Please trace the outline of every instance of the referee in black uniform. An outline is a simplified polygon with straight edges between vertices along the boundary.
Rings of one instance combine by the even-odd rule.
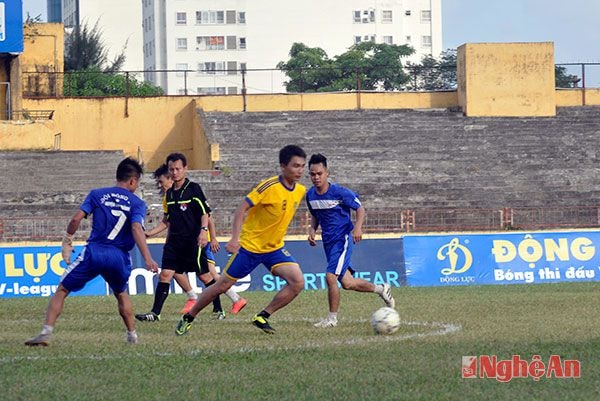
[[[174,182],[172,187],[167,190],[165,198],[165,223],[169,226],[167,239],[163,249],[162,266],[155,292],[154,302],[151,312],[144,314],[135,314],[136,319],[143,321],[158,321],[163,306],[168,296],[171,282],[175,273],[184,273],[195,272],[207,287],[215,282],[210,273],[206,253],[201,251],[208,243],[208,219],[211,211],[200,185],[186,178],[187,168],[187,159],[182,153],[172,153],[167,157],[166,162],[171,176]],[[214,315],[220,318],[224,317],[219,297],[213,303],[213,309]]]

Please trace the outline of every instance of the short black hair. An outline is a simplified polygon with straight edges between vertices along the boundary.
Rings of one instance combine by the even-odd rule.
[[[187,160],[184,154],[175,152],[168,155],[166,159],[166,164],[168,164],[170,162],[174,162],[180,159],[184,167],[187,166]]]
[[[169,175],[168,167],[166,163],[164,163],[154,170],[153,174],[153,178],[156,179],[164,175],[167,176]]]
[[[327,168],[327,158],[323,155],[319,153],[315,154],[313,154],[310,159],[308,164],[310,166],[314,164],[319,164],[319,163],[323,164],[323,167]]]
[[[287,145],[280,150],[279,155],[279,161],[281,165],[287,165],[290,161],[292,157],[297,156],[306,159],[306,154],[302,148],[296,145]]]
[[[127,157],[119,163],[116,173],[116,177],[117,181],[122,182],[127,181],[132,178],[140,178],[143,172],[142,168],[138,161],[130,157]]]

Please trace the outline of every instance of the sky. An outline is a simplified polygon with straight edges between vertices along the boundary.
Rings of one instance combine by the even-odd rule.
[[[600,62],[600,0],[442,0],[443,49],[455,48],[465,43],[498,42],[515,42],[552,41],[555,45],[555,63]],[[47,20],[46,7],[46,0],[23,0],[24,16],[28,11],[31,16],[41,15],[43,20]],[[600,73],[600,66],[590,67],[592,74]],[[578,69],[569,72],[578,74]],[[139,0],[122,0],[126,1],[141,1]]]

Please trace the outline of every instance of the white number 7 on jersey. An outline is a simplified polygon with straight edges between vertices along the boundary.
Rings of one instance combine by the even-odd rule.
[[[111,214],[118,217],[118,221],[117,222],[110,233],[109,234],[107,238],[110,240],[114,240],[123,227],[127,219],[127,215],[122,211],[120,210],[116,210],[112,209]]]

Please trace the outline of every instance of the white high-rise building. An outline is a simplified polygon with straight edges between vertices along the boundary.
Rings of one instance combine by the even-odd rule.
[[[86,23],[90,29],[97,23],[102,32],[102,38],[108,53],[108,62],[113,61],[123,50],[125,55],[125,62],[121,70],[128,71],[142,71],[144,66],[143,49],[143,32],[141,24],[142,16],[142,0],[62,0],[62,21],[67,29]]]
[[[245,83],[249,93],[285,92],[286,76],[279,71],[255,71],[263,69],[275,69],[278,62],[288,60],[290,48],[294,42],[300,42],[310,47],[319,47],[326,51],[330,58],[343,53],[353,44],[364,41],[382,43],[411,45],[416,53],[407,60],[418,63],[426,53],[438,57],[442,49],[441,0],[167,0],[142,0],[144,69],[158,71],[146,74],[146,79],[161,87],[169,94],[198,94],[202,93],[233,94],[242,92],[242,69],[246,70]],[[160,70],[177,70],[189,72],[164,72]]]

